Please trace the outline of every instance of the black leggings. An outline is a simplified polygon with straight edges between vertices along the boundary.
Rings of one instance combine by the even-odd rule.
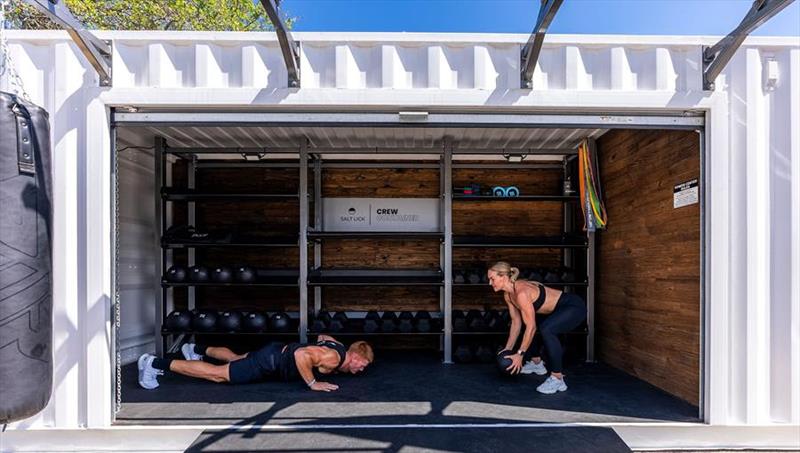
[[[557,335],[568,332],[577,327],[586,319],[586,305],[581,297],[573,293],[562,293],[553,312],[545,317],[541,323],[537,321],[537,333],[533,340],[531,351],[533,357],[539,357],[543,344],[546,353],[547,367],[551,372],[562,373],[562,360],[563,350]]]

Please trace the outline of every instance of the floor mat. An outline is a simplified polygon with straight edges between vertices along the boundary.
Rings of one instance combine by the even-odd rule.
[[[553,395],[542,395],[535,391],[536,386],[544,380],[543,376],[527,375],[510,378],[500,376],[492,365],[475,364],[461,365],[443,365],[437,354],[414,353],[384,353],[362,376],[336,375],[328,379],[341,387],[338,391],[329,393],[309,391],[302,383],[266,382],[243,385],[219,384],[169,373],[159,378],[161,386],[153,391],[138,387],[135,363],[123,368],[122,409],[117,415],[117,423],[146,424],[258,425],[267,424],[375,424],[396,425],[400,424],[537,423],[676,421],[697,422],[698,408],[643,381],[602,364],[580,364],[564,370],[569,390]]]

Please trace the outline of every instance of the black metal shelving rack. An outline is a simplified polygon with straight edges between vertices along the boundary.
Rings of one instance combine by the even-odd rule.
[[[454,236],[452,229],[452,203],[507,201],[522,203],[543,201],[560,202],[569,207],[580,200],[576,195],[523,195],[516,197],[502,197],[453,194],[452,174],[453,168],[560,168],[568,176],[568,159],[576,154],[575,150],[563,150],[561,164],[525,163],[510,162],[483,164],[454,162],[454,148],[447,140],[439,150],[429,149],[424,154],[439,154],[439,162],[383,162],[372,160],[329,161],[321,159],[325,153],[342,154],[375,153],[376,149],[311,149],[307,144],[294,149],[282,148],[276,153],[292,153],[293,163],[280,165],[287,168],[296,167],[299,172],[299,193],[224,193],[200,191],[194,187],[193,171],[204,164],[197,161],[197,155],[212,151],[194,148],[168,148],[164,139],[158,136],[155,146],[157,248],[162,258],[157,271],[159,276],[164,275],[170,250],[185,248],[189,250],[192,265],[195,249],[210,247],[238,248],[297,248],[299,255],[299,268],[290,274],[263,276],[253,283],[226,283],[178,284],[162,281],[157,294],[157,334],[163,336],[162,351],[167,349],[167,338],[178,333],[160,330],[167,312],[167,292],[173,288],[188,287],[192,302],[194,288],[208,286],[299,287],[299,317],[296,321],[297,331],[278,335],[306,340],[311,333],[308,328],[308,311],[318,313],[322,308],[322,288],[338,286],[393,286],[438,287],[440,291],[441,330],[425,333],[390,333],[336,332],[338,336],[416,335],[439,336],[444,362],[452,362],[452,341],[454,336],[473,335],[503,335],[497,332],[454,332],[452,328],[452,288],[485,287],[485,283],[453,283],[452,255],[454,247],[528,248],[555,248],[564,250],[563,263],[570,266],[574,250],[586,250],[587,276],[582,281],[554,283],[550,285],[568,288],[586,288],[589,313],[587,348],[587,359],[593,359],[593,308],[594,236],[573,234],[569,222],[572,208],[565,208],[563,235],[558,237],[535,237],[519,238]],[[440,202],[441,215],[439,232],[340,232],[326,231],[322,222],[322,203],[321,194],[322,170],[329,167],[342,168],[438,168],[440,172]],[[297,199],[299,204],[299,228],[298,235],[266,238],[237,237],[229,241],[216,243],[163,241],[168,202],[188,202],[193,208],[193,203],[207,201],[261,201]],[[326,269],[322,267],[322,242],[329,239],[360,239],[365,238],[394,240],[427,238],[440,240],[440,267],[435,269]],[[167,188],[166,159],[169,154],[190,161],[189,189]],[[220,166],[240,167],[279,165],[259,160],[225,164]],[[215,153],[242,154],[240,149],[214,149]],[[309,193],[308,169],[313,170],[314,193]],[[232,333],[187,332],[182,334],[227,335]],[[309,203],[314,200],[313,224],[311,228]],[[499,152],[473,152],[463,154],[506,155]],[[309,308],[309,288],[314,292],[314,306]],[[409,152],[409,150],[387,150],[386,154]],[[188,223],[194,224],[192,207]],[[309,245],[313,245],[313,256],[309,257]],[[237,335],[265,335],[239,332]],[[548,150],[550,154],[559,154],[557,150]]]
[[[299,288],[300,274],[297,269],[281,269],[259,270],[255,282],[169,282],[163,277],[170,261],[170,252],[179,249],[187,249],[189,256],[189,266],[195,263],[195,250],[203,248],[296,248],[300,244],[299,235],[289,236],[253,237],[239,236],[223,241],[179,241],[166,239],[168,202],[188,202],[188,223],[194,226],[194,202],[252,201],[274,201],[301,200],[302,193],[231,193],[197,190],[195,180],[196,168],[215,166],[198,162],[196,154],[184,152],[180,149],[169,148],[163,138],[157,137],[155,141],[155,153],[156,195],[155,202],[157,243],[161,259],[156,271],[161,280],[157,298],[158,306],[156,324],[157,334],[162,340],[156,342],[159,354],[174,352],[185,336],[227,336],[231,335],[262,336],[267,335],[282,338],[305,338],[297,322],[298,328],[290,332],[241,332],[171,331],[164,328],[163,321],[170,310],[169,291],[178,288],[188,288],[189,310],[195,307],[195,289],[205,287],[292,287]],[[168,186],[167,159],[172,155],[188,161],[188,188],[183,189]],[[275,163],[258,163],[263,166],[303,168],[298,164]],[[230,166],[222,163],[219,167]]]

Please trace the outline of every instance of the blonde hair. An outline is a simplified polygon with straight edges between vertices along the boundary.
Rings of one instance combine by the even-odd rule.
[[[372,348],[368,342],[364,341],[356,341],[348,347],[348,352],[357,354],[365,359],[371,364],[374,360],[374,353]]]
[[[492,265],[489,270],[494,272],[499,275],[504,275],[508,276],[512,282],[516,282],[520,274],[519,269],[511,266],[508,262],[500,261]]]

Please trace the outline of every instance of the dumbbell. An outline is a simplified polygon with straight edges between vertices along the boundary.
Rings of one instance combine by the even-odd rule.
[[[458,284],[462,284],[466,282],[465,277],[463,271],[459,270],[457,270],[453,272],[453,283]]]
[[[281,312],[277,312],[271,316],[269,324],[270,330],[274,332],[287,332],[291,329],[290,318],[286,313]]]
[[[390,311],[385,311],[381,317],[381,331],[387,333],[394,332],[397,328],[397,316],[394,312]]]
[[[453,354],[453,359],[458,363],[470,363],[473,359],[473,355],[472,351],[470,347],[464,344],[457,346]]]
[[[218,317],[216,312],[211,310],[202,310],[195,313],[192,318],[192,327],[195,331],[204,332],[211,332],[215,330],[216,326],[217,317]]]
[[[249,332],[262,332],[266,330],[267,326],[267,318],[264,314],[257,312],[250,312],[245,314],[242,321],[242,327],[244,331]]]
[[[373,333],[377,332],[380,328],[380,316],[377,311],[369,311],[364,318],[364,322],[363,329],[365,333]]]
[[[575,282],[576,280],[576,276],[575,271],[570,268],[566,268],[566,267],[562,269],[561,277],[561,281],[564,282]]]
[[[242,318],[241,314],[237,311],[224,311],[219,314],[217,321],[217,330],[223,332],[237,332],[241,330],[242,324]]]
[[[172,265],[167,271],[165,275],[165,280],[169,282],[177,283],[184,282],[187,277],[187,270],[185,266],[179,265]]]
[[[431,317],[429,312],[423,311],[418,311],[415,316],[415,327],[418,332],[426,333],[432,331],[432,322]]]
[[[452,315],[453,320],[452,323],[454,331],[458,332],[462,332],[466,331],[468,326],[466,318],[463,311],[459,310],[453,310]]]
[[[345,312],[340,311],[335,313],[330,322],[328,326],[328,331],[335,333],[341,332],[345,330],[347,326],[348,322],[348,318]]]
[[[487,328],[480,310],[473,309],[468,311],[466,318],[467,325],[470,331],[483,331]]]
[[[190,311],[177,310],[173,310],[167,317],[164,322],[165,330],[176,332],[190,331],[192,322],[192,315]]]
[[[327,332],[332,319],[327,312],[322,311],[315,315],[310,327],[310,330],[315,333]]]
[[[188,269],[188,277],[190,281],[195,282],[207,282],[209,279],[209,272],[207,268],[203,266],[199,265],[195,265]]]
[[[515,186],[510,186],[505,188],[505,196],[510,197],[518,197],[520,194],[520,190]]]
[[[493,350],[494,349],[487,345],[479,345],[476,349],[474,355],[476,359],[480,362],[485,363],[492,363],[495,359],[495,354]]]
[[[397,326],[399,331],[405,333],[411,333],[414,329],[413,321],[415,316],[409,311],[404,311],[399,314],[398,320],[398,324]]]

